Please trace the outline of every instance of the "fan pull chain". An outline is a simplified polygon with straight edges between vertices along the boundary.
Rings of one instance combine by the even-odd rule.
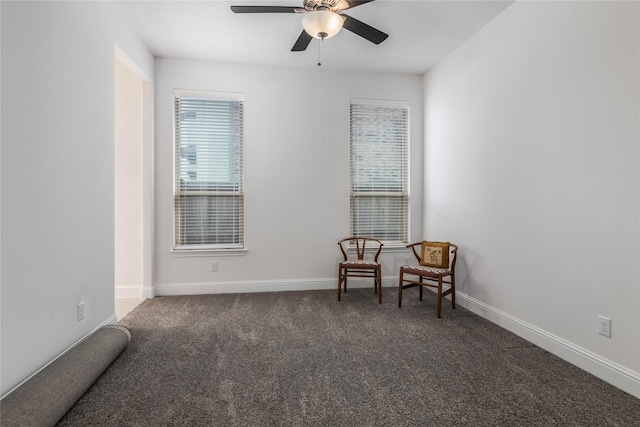
[[[318,44],[318,61],[317,65],[320,66],[321,66],[321,46],[324,39],[325,38],[321,38],[319,43]]]

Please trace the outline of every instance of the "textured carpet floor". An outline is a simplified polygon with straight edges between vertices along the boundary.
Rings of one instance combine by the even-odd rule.
[[[60,422],[60,426],[383,426],[640,426],[640,400],[604,382],[462,308],[454,310],[446,302],[441,320],[435,317],[435,299],[426,293],[423,303],[417,300],[417,288],[406,292],[402,309],[398,309],[395,290],[384,288],[383,305],[379,305],[371,289],[352,289],[337,303],[334,291],[319,291],[167,297],[146,300],[119,323],[130,329],[133,341]]]

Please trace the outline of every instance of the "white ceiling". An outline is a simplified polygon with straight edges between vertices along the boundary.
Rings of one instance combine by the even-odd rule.
[[[317,66],[320,43],[322,67],[327,69],[360,70],[422,74],[479,30],[513,2],[509,0],[486,1],[482,0],[463,1],[455,0],[379,0],[349,9],[345,13],[388,34],[389,38],[378,46],[344,29],[336,36],[321,42],[315,38],[305,52],[290,52],[291,48],[302,30],[302,14],[236,14],[230,11],[230,5],[253,5],[302,6],[303,0],[225,0],[181,1],[131,1],[119,3],[155,57],[203,59],[226,62],[312,68]]]

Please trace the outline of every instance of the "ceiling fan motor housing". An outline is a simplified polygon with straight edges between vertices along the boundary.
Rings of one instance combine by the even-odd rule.
[[[344,9],[346,9],[350,6],[347,0],[304,0],[303,6],[307,11],[321,10],[323,9],[332,11],[337,13]]]

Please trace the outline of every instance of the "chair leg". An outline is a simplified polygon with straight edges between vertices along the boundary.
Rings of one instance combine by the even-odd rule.
[[[339,265],[338,272],[338,295],[337,300],[340,301],[341,299],[341,290],[343,277],[342,276],[342,265]]]
[[[423,285],[422,287],[423,277],[421,276],[420,275],[419,280],[421,284],[419,287],[419,300],[422,301],[423,301]]]
[[[398,305],[399,309],[401,306],[402,299],[403,281],[403,270],[401,266],[399,276],[399,288]]]
[[[454,309],[456,308],[455,301],[455,275],[452,275],[451,278],[451,287],[452,291],[451,294],[452,308]]]
[[[437,298],[437,318],[441,318],[442,295],[442,278],[440,275],[438,279]]]
[[[379,266],[376,270],[376,284],[378,291],[377,290],[379,302],[380,305],[382,302],[382,296],[381,283],[382,285],[381,276],[381,269]]]

